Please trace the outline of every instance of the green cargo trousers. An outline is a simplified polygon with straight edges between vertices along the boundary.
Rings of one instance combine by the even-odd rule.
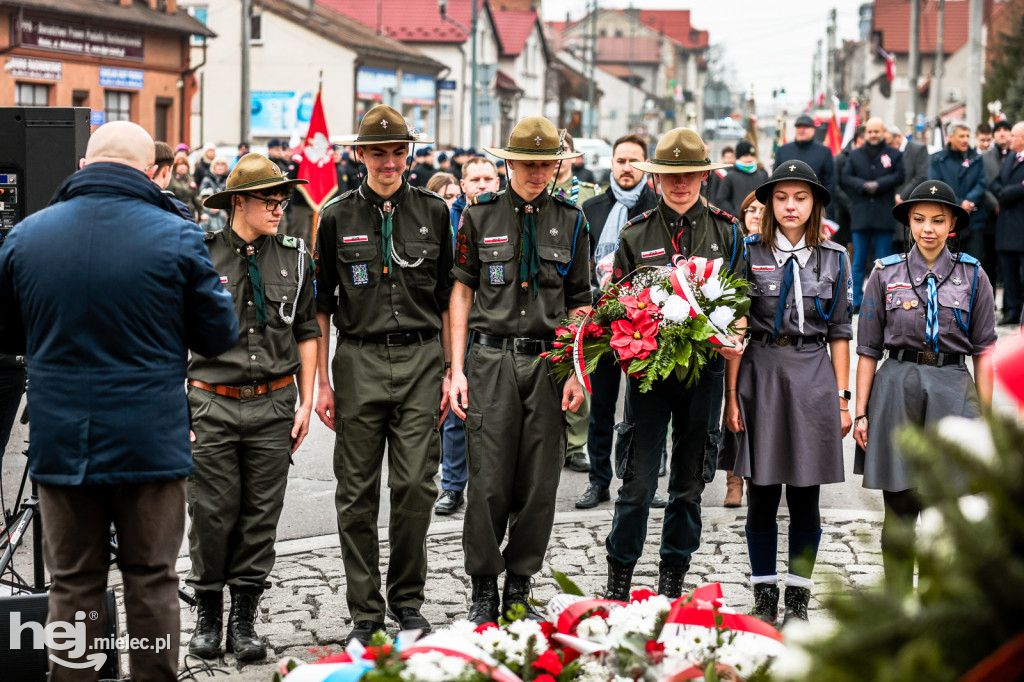
[[[567,434],[567,444],[565,456],[567,460],[577,453],[581,453],[587,444],[589,432],[591,397],[587,392],[583,403],[575,413],[568,411],[565,414],[568,429]]]
[[[274,548],[287,482],[297,389],[295,383],[249,400],[224,397],[190,385],[188,391],[193,431],[197,439],[191,448],[196,469],[187,484],[188,512],[191,523],[188,534],[192,567],[185,582],[197,591],[221,591],[225,585],[266,589],[276,556]]]
[[[471,576],[496,576],[506,571],[522,576],[530,576],[541,569],[553,525],[558,484],[566,449],[566,422],[561,407],[561,386],[551,377],[546,363],[529,354],[516,354],[511,350],[472,344],[467,362],[468,406],[465,423],[469,476],[463,538],[466,572]],[[504,550],[499,549],[508,527],[508,540]]]
[[[333,361],[336,442],[333,467],[337,478],[336,505],[339,534],[347,584],[346,597],[351,619],[384,622],[385,608],[379,564],[378,518],[383,457],[387,443],[390,498],[389,546],[390,556],[387,572],[387,606],[394,610],[403,607],[421,608],[427,571],[426,536],[437,491],[433,478],[438,471],[441,455],[439,413],[444,356],[441,346],[433,339],[400,347],[366,343],[340,337]]]

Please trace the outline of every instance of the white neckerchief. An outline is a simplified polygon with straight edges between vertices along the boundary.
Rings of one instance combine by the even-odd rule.
[[[801,268],[805,267],[813,250],[805,245],[805,238],[802,236],[795,246],[779,230],[776,233],[772,252],[777,265],[781,268],[786,266],[791,257],[795,257],[795,261]],[[799,332],[803,335],[805,318],[802,302],[802,289],[800,271],[793,266],[789,266],[795,268],[793,275],[793,299],[797,314]]]

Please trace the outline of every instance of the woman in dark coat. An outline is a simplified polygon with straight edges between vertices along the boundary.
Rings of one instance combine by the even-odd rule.
[[[759,234],[746,237],[749,290],[752,303],[749,315],[748,346],[740,360],[727,363],[725,421],[727,429],[724,457],[734,459],[734,473],[749,480],[749,503],[746,532],[755,602],[751,614],[773,624],[778,614],[777,517],[784,484],[789,512],[789,568],[786,580],[784,623],[793,618],[806,620],[812,584],[811,577],[821,535],[819,500],[820,485],[844,481],[842,439],[853,425],[849,412],[849,340],[852,336],[850,305],[850,263],[844,248],[822,237],[821,225],[830,196],[807,164],[794,160],[781,165],[755,195],[764,206]]]
[[[949,233],[970,221],[970,215],[957,201],[953,189],[939,180],[929,180],[919,185],[904,202],[891,209],[894,217],[910,228],[915,244],[908,253],[895,254],[877,261],[868,281],[858,326],[857,398],[854,437],[858,445],[854,471],[864,476],[863,487],[882,490],[886,510],[881,539],[886,582],[892,589],[909,592],[913,582],[914,557],[897,555],[892,544],[894,530],[901,525],[912,527],[921,508],[894,438],[895,432],[905,424],[931,424],[950,414],[974,419],[980,414],[980,406],[991,403],[992,374],[975,361],[977,385],[966,368],[966,356],[978,356],[996,342],[992,287],[978,260],[967,254],[950,252],[946,244]],[[876,363],[886,354],[888,359],[878,368]]]

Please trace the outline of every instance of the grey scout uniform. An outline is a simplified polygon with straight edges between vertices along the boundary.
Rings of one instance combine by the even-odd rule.
[[[211,258],[225,288],[231,293],[239,323],[239,340],[233,349],[211,359],[192,352],[187,377],[210,385],[260,387],[248,397],[232,398],[190,385],[187,391],[195,440],[192,449],[196,472],[188,479],[187,498],[190,519],[189,538],[192,567],[186,582],[196,590],[221,590],[224,585],[265,589],[275,560],[274,544],[287,481],[297,388],[294,382],[276,390],[264,391],[271,382],[294,375],[301,365],[297,343],[321,336],[316,322],[311,260],[304,243],[296,238],[279,235],[261,237],[253,242],[264,287],[267,325],[261,328],[257,321],[257,310],[242,240],[229,229],[203,235]]]
[[[382,461],[387,441],[391,514],[389,529],[390,556],[387,586],[387,606],[393,609],[422,606],[426,576],[426,534],[437,491],[433,479],[440,462],[439,412],[444,356],[437,338],[451,293],[452,244],[448,208],[438,195],[406,183],[386,201],[365,182],[326,205],[321,215],[317,238],[317,312],[332,314],[339,338],[332,366],[335,396],[335,474],[337,479],[336,508],[342,553],[347,579],[347,600],[352,620],[384,621],[385,602],[380,593],[381,583],[377,521]],[[386,209],[392,209],[393,222],[391,271],[385,275],[383,224]]]
[[[616,472],[623,481],[616,503],[612,528],[605,545],[609,556],[620,564],[631,565],[641,557],[646,536],[650,502],[656,490],[658,470],[670,419],[674,423],[669,484],[670,501],[666,510],[661,549],[662,560],[687,570],[692,553],[699,547],[701,528],[700,498],[706,484],[713,479],[718,453],[723,395],[724,362],[720,356],[709,359],[696,386],[688,387],[674,377],[656,382],[648,393],[640,393],[638,380],[630,378],[623,423],[617,425]],[[670,265],[675,254],[725,259],[723,269],[741,276],[744,262],[741,232],[731,216],[699,201],[681,216],[660,200],[657,208],[634,219],[623,228],[613,263],[613,279],[628,278],[638,267]]]
[[[915,245],[908,254],[897,254],[877,261],[867,283],[858,326],[857,354],[879,360],[888,350],[888,357],[875,374],[868,405],[868,446],[866,452],[857,447],[854,472],[864,475],[863,487],[898,492],[913,487],[892,435],[901,425],[909,424],[930,425],[946,416],[976,417],[980,414],[977,391],[963,356],[978,356],[996,342],[992,286],[977,260],[968,254],[943,251],[930,270]],[[927,279],[931,273],[936,277],[938,312],[938,353],[926,342]]]
[[[464,211],[457,247],[458,255],[453,275],[476,293],[467,324],[474,337],[467,361],[468,407],[465,423],[469,469],[468,499],[463,536],[466,572],[473,577],[497,576],[505,571],[524,577],[540,571],[552,528],[557,488],[565,451],[565,421],[561,407],[561,387],[550,375],[547,363],[537,360],[538,348],[527,340],[551,341],[569,310],[590,305],[588,225],[580,209],[565,198],[544,192],[531,203],[536,216],[536,241],[541,261],[538,296],[520,281],[520,255],[526,203],[510,189],[481,196]],[[509,540],[503,553],[499,547],[508,526]],[[483,344],[481,335],[487,335],[501,347]]]
[[[777,334],[774,326],[784,274],[792,255],[774,250],[755,234],[746,238],[749,290],[752,303],[747,319],[752,338],[742,357],[737,384],[738,402],[745,430],[738,433],[725,432],[722,456],[734,472],[760,486],[783,484],[803,487],[844,481],[842,434],[837,383],[826,344],[832,341],[852,338],[851,312],[852,284],[849,259],[844,248],[828,239],[800,254],[806,261],[798,260],[804,322],[801,332],[796,306],[796,288],[790,290]],[[786,406],[782,409],[766,410],[764,406]]]

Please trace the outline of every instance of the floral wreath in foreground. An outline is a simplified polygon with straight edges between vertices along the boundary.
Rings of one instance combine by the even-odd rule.
[[[735,323],[748,312],[751,302],[744,292],[749,283],[723,270],[723,259],[686,258],[676,255],[672,266],[642,267],[616,283],[606,282],[601,298],[589,314],[566,321],[557,330],[553,350],[540,354],[541,359],[551,363],[551,373],[559,380],[564,380],[573,372],[590,393],[589,376],[602,356],[611,350],[625,373],[640,380],[640,392],[647,392],[655,381],[665,379],[672,375],[691,384],[697,381],[711,353],[718,348],[734,346],[727,337],[736,333]]]

